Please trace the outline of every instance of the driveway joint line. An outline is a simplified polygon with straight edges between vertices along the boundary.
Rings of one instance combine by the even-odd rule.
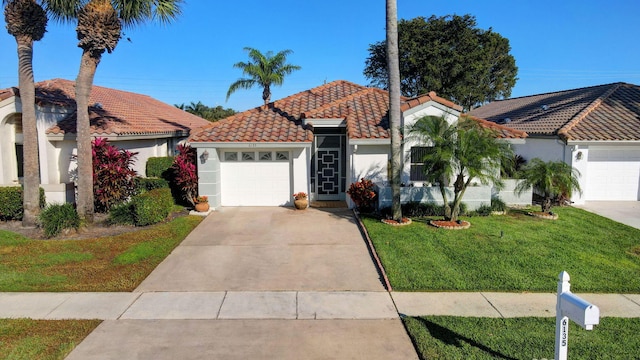
[[[480,294],[489,304],[500,316],[501,318],[505,318],[505,317],[493,303],[487,298],[483,292],[480,292]]]
[[[68,295],[65,299],[56,306],[43,317],[44,319],[49,318],[52,313],[53,313],[64,304],[68,301],[70,300],[74,293],[68,293],[64,295]]]
[[[640,306],[640,303],[639,303],[635,301],[631,298],[629,297],[625,294],[621,294],[621,296],[635,304],[639,306]]]
[[[121,317],[130,309],[133,304],[137,302],[144,292],[139,292],[135,298],[129,304],[116,318],[115,320],[121,320]],[[135,292],[130,292],[133,294],[135,294]]]
[[[217,320],[221,319],[219,318],[221,311],[222,308],[226,299],[228,292],[229,291],[225,291],[224,294],[224,295],[219,308],[216,315],[216,320]]]

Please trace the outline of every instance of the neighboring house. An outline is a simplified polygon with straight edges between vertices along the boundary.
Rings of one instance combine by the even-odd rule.
[[[574,194],[571,200],[578,204],[593,200],[622,200],[635,201],[640,200],[640,86],[624,83],[609,84],[497,101],[471,111],[470,115],[491,121],[517,130],[526,131],[529,135],[525,144],[514,145],[514,151],[528,160],[537,157],[545,161],[564,161],[581,172],[580,183],[583,194]]]
[[[191,129],[209,124],[206,120],[144,95],[96,86],[92,88],[90,113],[92,136],[106,138],[115,146],[138,153],[134,166],[139,175],[144,176],[147,158],[172,155],[177,144],[188,136]],[[74,180],[76,165],[73,158],[76,153],[76,111],[74,82],[61,79],[55,79],[36,83],[36,110],[40,165],[41,183],[49,203],[74,202]],[[19,184],[23,175],[22,160],[22,148],[23,140],[22,131],[21,102],[18,88],[0,89],[0,186],[14,186]]]
[[[309,193],[312,201],[348,200],[346,191],[352,183],[362,178],[370,179],[379,184],[386,184],[390,152],[389,124],[387,116],[389,105],[389,92],[375,88],[369,88],[345,81],[335,81],[270,103],[267,107],[258,107],[221,120],[195,132],[188,139],[192,147],[197,148],[198,158],[199,193],[208,196],[213,207],[226,206],[285,206],[293,204],[292,193],[302,191]],[[462,108],[432,93],[415,98],[402,98],[402,121],[405,128],[425,115],[444,116],[451,122],[457,121]],[[420,184],[419,161],[410,157],[412,144],[404,144],[405,161],[402,182]],[[488,122],[482,123],[499,131],[504,137],[520,143],[527,134]]]

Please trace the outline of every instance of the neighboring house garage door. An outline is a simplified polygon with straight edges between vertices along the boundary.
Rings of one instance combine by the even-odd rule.
[[[588,154],[587,175],[587,187],[585,196],[586,200],[635,201],[640,200],[640,149],[614,150],[610,150],[590,149]]]
[[[221,206],[282,206],[291,201],[291,188],[290,184],[291,172],[289,157],[289,152],[273,151],[228,151],[223,153],[221,165]]]

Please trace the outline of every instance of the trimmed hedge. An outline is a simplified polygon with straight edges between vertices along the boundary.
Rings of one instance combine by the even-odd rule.
[[[138,226],[145,226],[154,224],[162,221],[167,218],[174,206],[174,201],[169,188],[158,188],[133,196],[130,202],[112,208],[109,213],[109,222],[113,224],[130,224]]]
[[[23,216],[23,188],[20,186],[11,186],[9,187],[0,187],[0,220],[6,221],[11,220],[22,220]],[[44,208],[46,201],[44,191],[44,189],[40,188],[40,207]]]
[[[167,170],[173,165],[174,157],[151,157],[147,160],[145,172],[147,177],[166,178]]]
[[[162,178],[141,178],[139,177],[135,179],[136,194],[138,194],[160,188],[169,188],[169,184],[168,181]]]
[[[423,217],[444,216],[444,206],[433,203],[428,203],[410,202],[402,205],[401,204],[402,214],[405,217],[411,217],[416,218]],[[460,203],[460,216],[468,215],[468,211],[466,203]],[[379,210],[382,216],[391,216],[392,212],[390,207],[386,207]]]
[[[56,236],[64,229],[72,228],[77,230],[80,226],[80,218],[72,203],[66,203],[64,204],[54,204],[46,207],[40,214],[39,219],[42,225],[46,237],[50,238]]]

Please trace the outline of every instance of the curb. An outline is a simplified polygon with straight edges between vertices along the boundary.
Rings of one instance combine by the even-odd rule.
[[[383,280],[383,284],[388,292],[394,291],[393,290],[390,283],[386,273],[376,252],[369,235],[356,209],[352,209],[353,213],[362,234],[366,241],[366,244],[370,254],[373,258],[376,267]]]

